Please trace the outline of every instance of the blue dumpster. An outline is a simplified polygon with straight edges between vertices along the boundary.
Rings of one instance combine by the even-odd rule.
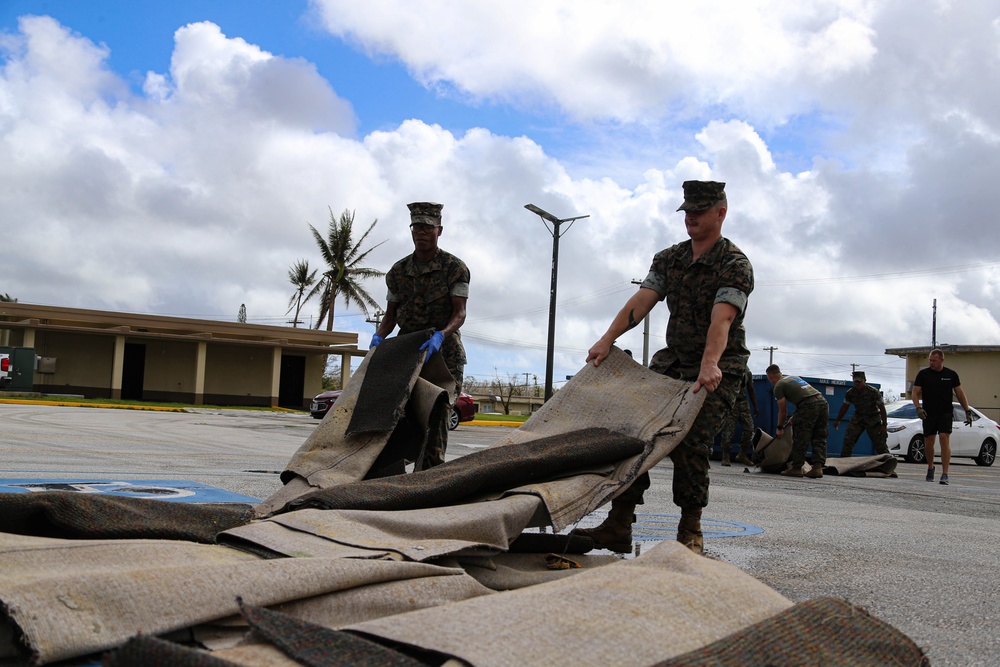
[[[833,430],[833,422],[843,402],[846,392],[852,385],[852,381],[809,377],[801,377],[820,392],[826,399],[830,407],[829,422],[830,426],[827,442],[827,458],[838,457],[842,449],[844,436],[849,419],[853,415],[854,407],[850,407],[841,424],[839,430]],[[774,437],[777,426],[778,404],[773,395],[773,388],[765,375],[754,375],[753,386],[760,414],[754,419],[754,425]],[[853,450],[853,456],[865,456],[874,455],[874,447],[867,435],[863,434]],[[742,427],[738,427],[730,450],[735,453],[739,448],[740,433]],[[715,452],[721,459],[721,449],[717,435]],[[794,414],[795,406],[788,403],[788,415]],[[868,383],[872,387],[880,390],[880,384]]]

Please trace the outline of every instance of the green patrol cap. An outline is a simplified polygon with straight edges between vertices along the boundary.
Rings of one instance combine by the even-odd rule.
[[[431,202],[414,202],[407,205],[410,211],[411,219],[411,224],[427,224],[435,226],[441,226],[441,211],[444,205]]]
[[[718,202],[726,199],[725,182],[705,181],[685,181],[682,185],[684,193],[684,201],[677,211],[703,211],[709,209]]]
[[[852,375],[853,379],[856,380],[866,380],[866,375],[864,371],[854,371]]]

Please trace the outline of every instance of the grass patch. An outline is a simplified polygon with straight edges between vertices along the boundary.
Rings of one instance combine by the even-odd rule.
[[[510,422],[523,423],[529,418],[525,415],[484,414],[477,413],[475,416],[475,420],[486,421]]]

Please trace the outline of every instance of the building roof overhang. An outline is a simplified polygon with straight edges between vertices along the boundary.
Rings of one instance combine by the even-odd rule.
[[[1000,346],[996,345],[962,345],[940,344],[935,347],[946,353],[996,353],[1000,352]],[[916,355],[928,355],[934,347],[929,345],[925,346],[921,346],[894,348],[889,348],[885,350],[885,354],[906,357]]]
[[[366,353],[357,348],[358,335],[353,333],[154,315],[92,310],[10,302],[0,302],[0,329],[33,329],[115,336],[123,335],[133,338],[182,340],[271,347],[308,352],[361,355]]]

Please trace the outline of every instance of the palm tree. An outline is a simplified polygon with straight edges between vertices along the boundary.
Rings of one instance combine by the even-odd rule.
[[[302,306],[315,294],[319,287],[318,284],[306,294],[306,290],[315,284],[317,270],[310,271],[308,260],[298,260],[289,270],[288,275],[289,281],[296,289],[289,301],[289,306],[286,315],[294,309],[295,313],[292,321],[293,327],[297,327]]]
[[[357,304],[367,317],[370,308],[378,308],[378,304],[361,285],[362,280],[384,276],[385,272],[360,266],[367,255],[385,241],[362,252],[361,247],[367,237],[377,223],[377,218],[356,243],[351,239],[355,213],[345,209],[338,220],[330,208],[330,219],[327,238],[323,238],[313,226],[309,225],[324,261],[328,267],[316,288],[321,294],[320,310],[316,327],[320,328],[322,320],[326,317],[326,330],[332,331],[335,303],[338,295],[342,295],[345,305],[350,306],[352,302]]]

